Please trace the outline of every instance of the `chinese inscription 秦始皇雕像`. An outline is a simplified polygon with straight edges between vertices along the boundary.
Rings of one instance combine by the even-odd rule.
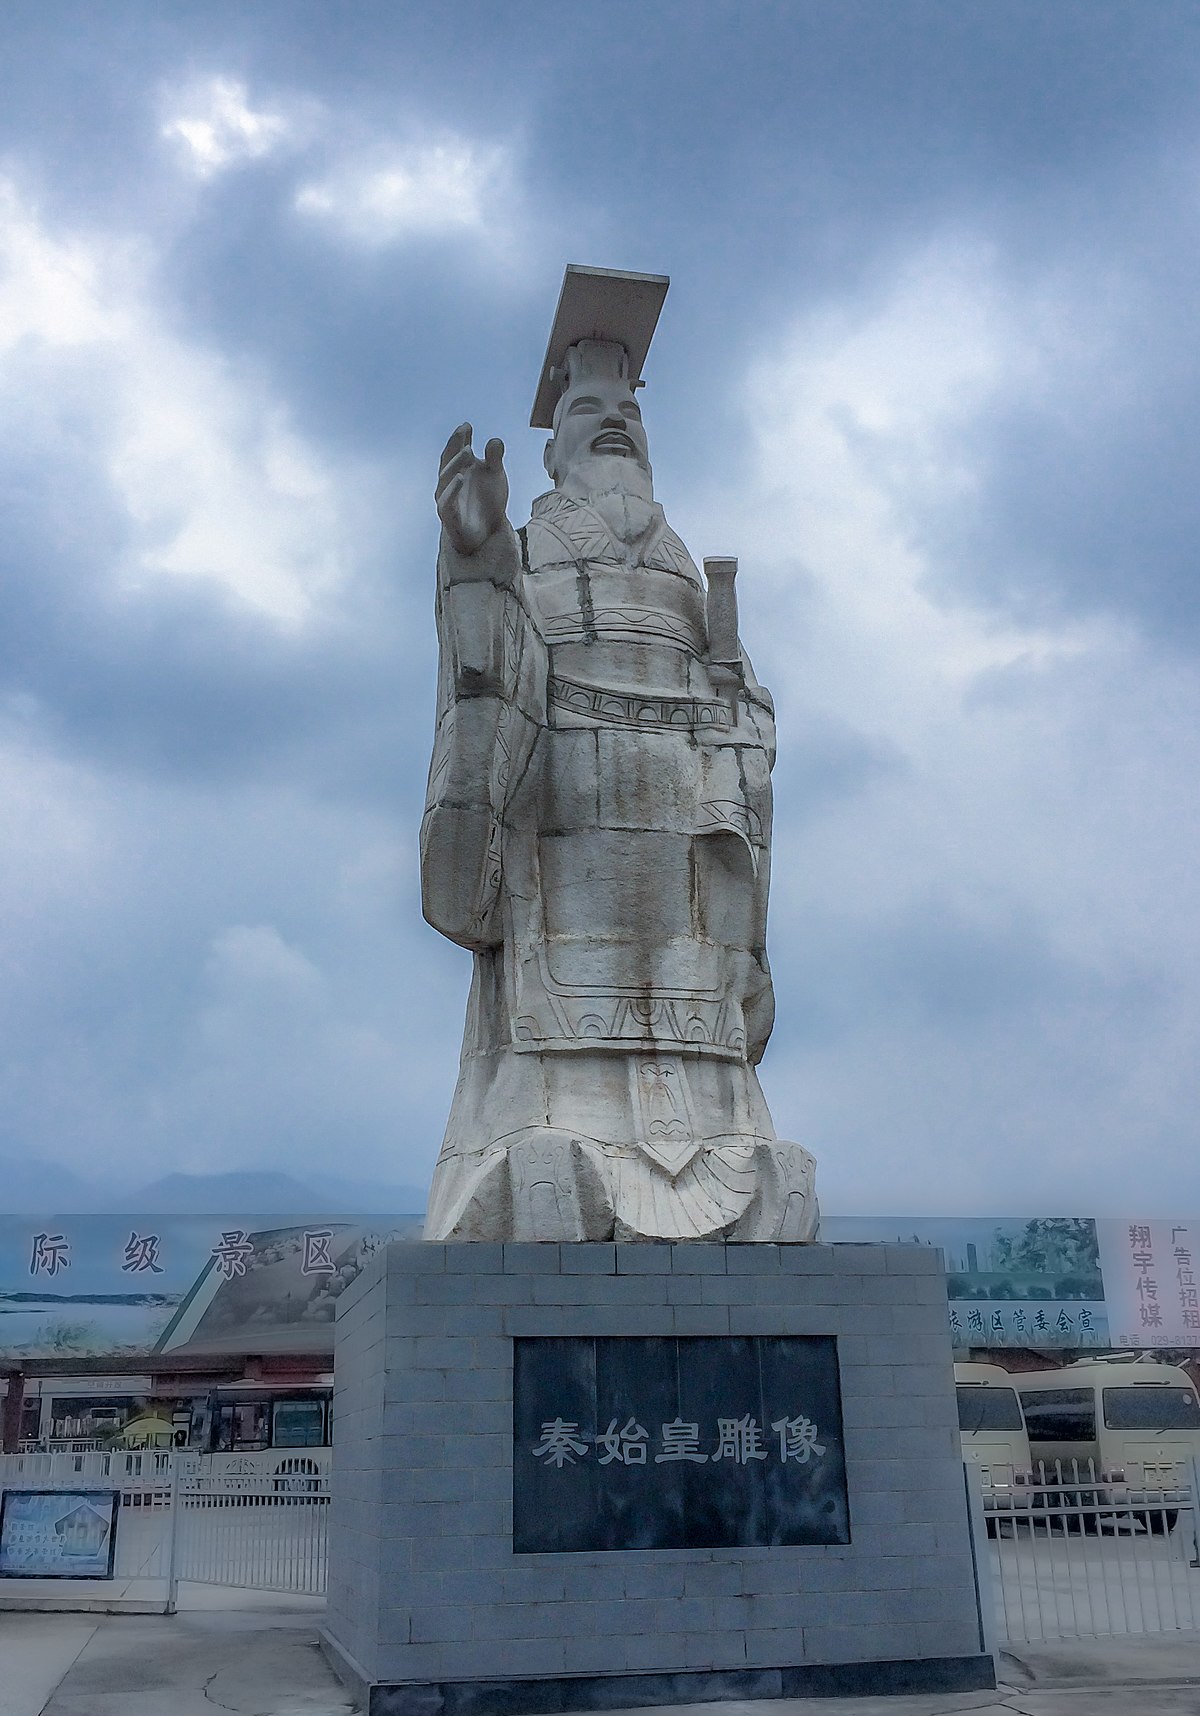
[[[763,1429],[752,1414],[716,1419],[716,1446],[707,1452],[701,1449],[701,1425],[677,1418],[660,1426],[660,1440],[652,1457],[654,1465],[686,1460],[698,1464],[730,1459],[745,1466],[750,1460],[765,1460],[770,1456],[763,1442]],[[620,1430],[615,1417],[597,1437],[598,1464],[647,1465],[650,1439],[646,1429],[631,1416]],[[589,1455],[588,1443],[579,1439],[580,1426],[558,1417],[542,1424],[540,1440],[531,1450],[533,1457],[559,1469]],[[770,1427],[778,1442],[778,1460],[803,1464],[827,1451],[817,1439],[820,1430],[804,1413],[774,1420]]]
[[[833,1337],[636,1337],[517,1338],[514,1347],[514,1549],[519,1552],[848,1542],[849,1530],[836,1343]]]

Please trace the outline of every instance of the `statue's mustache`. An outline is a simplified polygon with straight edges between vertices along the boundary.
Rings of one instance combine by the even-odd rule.
[[[615,453],[619,456],[637,457],[637,448],[632,438],[625,431],[618,428],[604,428],[592,439],[590,451],[595,454]]]

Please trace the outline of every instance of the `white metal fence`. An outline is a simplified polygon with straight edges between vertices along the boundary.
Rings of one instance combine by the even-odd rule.
[[[1091,1465],[1075,1464],[1040,1468],[1033,1483],[1019,1482],[1011,1468],[982,1468],[980,1500],[974,1511],[979,1572],[985,1587],[989,1570],[998,1640],[1015,1644],[1059,1638],[1200,1630],[1200,1476],[1195,1461],[1129,1467],[1121,1474],[1098,1474]],[[170,1604],[179,1580],[313,1594],[326,1590],[330,1457],[328,1448],[217,1455],[162,1452],[24,1453],[0,1457],[0,1489],[116,1489],[121,1493],[113,1574],[120,1581],[159,1581]]]
[[[0,1490],[117,1490],[120,1494],[113,1572],[114,1580],[148,1580],[167,1584],[170,1580],[172,1456],[169,1452],[88,1452],[22,1453],[0,1456]]]
[[[1037,1469],[1034,1483],[1021,1483],[1005,1468],[982,1469],[983,1510],[990,1560],[998,1629],[1003,1642],[1019,1643],[1061,1638],[1200,1630],[1200,1538],[1198,1534],[1196,1461],[1127,1467],[1122,1473],[1105,1476],[1089,1463],[1057,1463]]]
[[[0,1456],[0,1487],[37,1489],[98,1488],[118,1488],[122,1492],[122,1507],[154,1505],[170,1499],[172,1454],[168,1451],[89,1451],[25,1452]]]
[[[178,1490],[179,1521],[176,1572],[179,1579],[303,1593],[320,1593],[326,1589],[329,1494],[328,1451],[310,1450],[297,1454],[181,1456]]]
[[[219,1455],[160,1452],[22,1453],[0,1457],[0,1489],[118,1489],[121,1495],[115,1546],[114,1579],[161,1581],[170,1604],[180,1580],[312,1594],[324,1593],[326,1583],[330,1450],[314,1449]]]

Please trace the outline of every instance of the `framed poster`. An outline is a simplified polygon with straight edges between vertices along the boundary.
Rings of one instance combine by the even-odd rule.
[[[120,1498],[118,1490],[6,1490],[0,1498],[0,1577],[110,1579],[114,1576],[116,1527]]]

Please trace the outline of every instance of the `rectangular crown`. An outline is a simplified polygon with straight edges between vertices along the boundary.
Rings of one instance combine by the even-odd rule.
[[[568,348],[582,340],[618,342],[627,351],[631,384],[639,379],[669,284],[667,276],[622,271],[568,264],[541,372],[530,421],[532,427],[550,430],[561,389],[556,373],[562,368]]]

